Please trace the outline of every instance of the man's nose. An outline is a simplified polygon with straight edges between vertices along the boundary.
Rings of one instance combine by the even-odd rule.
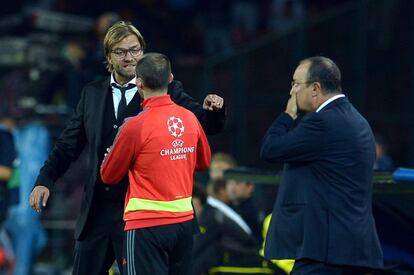
[[[127,51],[125,55],[124,59],[129,60],[133,59],[132,53],[129,51]]]

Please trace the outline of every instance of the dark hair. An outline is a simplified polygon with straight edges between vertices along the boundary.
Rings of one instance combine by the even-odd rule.
[[[171,67],[169,59],[165,55],[158,53],[148,53],[143,55],[141,59],[137,63],[136,70],[136,74],[137,78],[141,78],[145,86],[152,90],[158,90],[165,89],[168,87],[171,71]]]
[[[221,190],[226,188],[227,182],[226,180],[222,179],[217,179],[219,180],[210,181],[209,184],[210,185],[212,186],[212,191],[214,194],[218,194]]]
[[[307,78],[307,82],[319,82],[321,86],[323,94],[342,93],[341,82],[341,73],[339,69],[335,63],[331,59],[321,56],[316,56],[314,57],[306,58],[300,62],[300,64],[309,63],[309,66]]]

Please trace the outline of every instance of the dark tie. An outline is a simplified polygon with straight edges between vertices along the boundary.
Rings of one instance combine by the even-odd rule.
[[[137,86],[131,83],[130,83],[125,87],[120,86],[114,83],[112,83],[112,87],[113,87],[120,90],[121,94],[121,99],[118,105],[117,114],[117,119],[120,119],[122,114],[124,111],[127,105],[126,103],[126,99],[125,95],[126,91],[132,89],[136,87]]]

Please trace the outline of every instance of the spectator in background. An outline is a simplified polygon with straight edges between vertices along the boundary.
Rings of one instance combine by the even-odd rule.
[[[216,180],[223,179],[223,172],[228,169],[230,169],[236,167],[236,162],[233,156],[227,153],[222,152],[218,152],[213,154],[209,171],[209,176],[210,180],[214,181]]]
[[[196,201],[195,206],[200,227],[200,234],[195,237],[193,253],[194,261],[194,269],[192,274],[196,275],[207,274],[210,268],[222,264],[225,256],[227,261],[236,261],[242,258],[254,257],[258,255],[259,245],[251,234],[251,230],[242,217],[227,205],[229,201],[228,194],[226,190],[226,181],[222,180],[208,182],[211,186],[212,194],[206,198],[206,193],[201,185],[194,185],[193,200]]]
[[[47,156],[50,144],[49,143],[50,138],[49,133],[46,127],[38,122],[27,121],[25,124],[20,124],[15,130],[15,138],[18,156],[20,161],[19,166],[20,175],[19,198],[19,203],[15,205],[10,206],[5,224],[5,228],[10,237],[14,251],[15,256],[14,275],[28,275],[33,274],[33,266],[36,260],[37,256],[41,253],[47,242],[47,235],[41,223],[39,214],[32,211],[28,202],[30,193],[32,190],[37,173]]]
[[[258,210],[255,204],[253,199],[253,195],[255,187],[254,183],[244,181],[229,179],[226,186],[227,191],[229,198],[229,203],[232,208],[244,219],[251,229],[253,234],[258,241],[261,241],[261,226],[260,215]]]
[[[19,201],[19,187],[20,181],[18,167],[18,158],[14,140],[13,132],[15,128],[14,119],[3,111],[0,114],[0,249],[3,255],[0,259],[0,269],[5,268],[8,270],[8,274],[12,274],[12,270],[14,263],[14,249],[10,239],[9,233],[5,230],[4,223],[10,206],[16,205]]]
[[[259,25],[259,1],[253,0],[237,0],[235,1],[231,1],[231,9],[230,13],[231,21],[231,28],[233,35],[233,40],[236,45],[239,45],[251,39],[257,34]]]
[[[387,146],[385,141],[381,136],[377,135],[375,135],[376,149],[376,158],[374,164],[374,170],[381,171],[390,171],[394,169],[394,166],[392,158],[387,154]]]
[[[13,172],[15,168],[17,159],[17,153],[15,148],[15,144],[13,136],[12,131],[14,127],[14,122],[10,117],[5,114],[0,114],[0,225],[2,225],[5,219],[7,210],[8,200],[8,189],[7,187],[8,183],[12,178]]]
[[[205,26],[205,44],[204,42],[205,53],[209,56],[224,54],[228,54],[232,52],[233,48],[230,27],[230,0],[201,0],[200,3]]]
[[[141,110],[140,105],[141,99],[137,91],[135,73],[136,64],[143,54],[145,47],[145,41],[142,35],[131,23],[120,21],[115,24],[107,31],[104,41],[104,47],[108,70],[111,74],[106,79],[95,81],[85,86],[75,112],[51,152],[49,158],[41,169],[30,198],[30,206],[39,213],[46,205],[53,185],[67,170],[70,164],[78,158],[82,151],[86,149],[88,153],[90,169],[83,195],[81,208],[75,231],[76,244],[75,249],[73,274],[99,274],[106,273],[116,258],[118,265],[122,271],[122,256],[124,233],[123,208],[128,180],[127,176],[117,186],[104,186],[98,169],[104,157],[106,150],[113,142],[118,130],[125,118],[137,115]],[[212,134],[222,131],[224,124],[224,101],[220,96],[211,94],[206,97],[202,106],[184,92],[182,85],[179,81],[173,81],[168,87],[168,93],[174,102],[192,111],[197,117],[207,134]]]
[[[111,12],[100,14],[96,20],[94,29],[90,36],[85,40],[83,36],[81,41],[69,41],[64,47],[63,52],[66,62],[67,60],[65,73],[66,85],[65,89],[66,91],[66,104],[70,109],[74,109],[79,100],[82,87],[87,83],[93,80],[101,79],[106,77],[106,71],[103,65],[105,60],[103,44],[105,33],[113,24],[120,20],[120,18],[118,14]]]
[[[270,29],[276,32],[281,32],[286,31],[302,22],[305,16],[305,9],[304,5],[303,0],[272,0],[270,6],[270,13],[268,19],[268,24]]]

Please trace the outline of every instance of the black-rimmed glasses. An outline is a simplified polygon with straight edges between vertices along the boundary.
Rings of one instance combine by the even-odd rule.
[[[118,48],[111,51],[117,59],[118,58],[125,58],[128,52],[129,53],[131,54],[131,56],[136,57],[142,54],[143,54],[144,50],[142,47],[133,47],[135,48],[126,49]]]

